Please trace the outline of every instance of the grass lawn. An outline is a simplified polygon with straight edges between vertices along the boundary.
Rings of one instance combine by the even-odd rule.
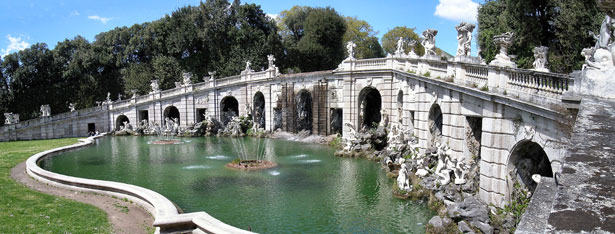
[[[9,142],[0,142],[0,233],[111,233],[111,228],[105,212],[93,206],[58,197],[53,196],[34,191],[15,181],[10,176],[10,169],[22,162],[35,153],[54,148],[73,144],[77,142],[76,138],[62,139]]]

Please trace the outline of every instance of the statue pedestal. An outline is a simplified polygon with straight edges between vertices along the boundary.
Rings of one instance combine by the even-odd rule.
[[[489,65],[492,66],[502,67],[517,68],[517,67],[516,63],[515,63],[509,59],[502,59],[496,58],[496,59],[490,62]]]
[[[604,70],[601,70],[593,68],[589,68],[584,71],[579,81],[575,81],[575,86],[579,86],[576,91],[584,95],[588,95],[600,97],[604,98],[615,99],[615,79],[612,78],[615,77],[615,66]]]

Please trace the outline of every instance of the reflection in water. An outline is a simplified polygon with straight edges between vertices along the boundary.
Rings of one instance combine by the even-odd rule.
[[[205,211],[224,222],[244,229],[250,226],[254,231],[262,233],[415,233],[424,232],[424,226],[418,223],[426,223],[433,214],[424,204],[398,200],[392,197],[392,182],[379,167],[379,164],[360,159],[337,158],[333,156],[333,150],[326,146],[267,139],[264,143],[266,159],[278,163],[278,167],[260,171],[243,171],[226,169],[223,165],[237,158],[229,138],[190,138],[191,142],[180,145],[148,145],[149,137],[109,137],[102,140],[95,146],[45,159],[41,164],[44,168],[64,174],[88,178],[118,181],[145,187],[157,191],[179,205],[185,212]],[[247,139],[246,144],[254,141]]]

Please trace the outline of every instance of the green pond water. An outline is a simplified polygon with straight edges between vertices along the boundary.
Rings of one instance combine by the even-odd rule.
[[[339,158],[334,156],[334,150],[327,146],[268,139],[262,140],[266,159],[278,163],[278,167],[259,171],[243,171],[224,168],[225,164],[237,158],[231,138],[204,137],[200,138],[181,138],[186,143],[178,145],[154,145],[148,143],[156,137],[107,137],[97,141],[93,146],[55,156],[42,161],[40,166],[51,171],[72,176],[128,183],[151,189],[158,192],[177,204],[186,212],[204,211],[224,222],[237,227],[263,233],[424,233],[425,226],[434,213],[428,209],[425,203],[400,200],[392,196],[393,180],[389,180],[379,164],[363,159]],[[241,138],[248,152],[256,152],[256,138]]]

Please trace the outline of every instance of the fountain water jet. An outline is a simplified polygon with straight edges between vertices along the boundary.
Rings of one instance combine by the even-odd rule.
[[[232,141],[233,148],[237,155],[238,159],[230,163],[226,164],[226,167],[230,168],[248,170],[255,170],[272,168],[277,166],[277,163],[270,161],[265,160],[265,144],[266,140],[261,137],[256,137],[256,149],[247,149],[246,147],[245,140],[238,137],[231,137]],[[248,152],[255,152],[253,154]]]

